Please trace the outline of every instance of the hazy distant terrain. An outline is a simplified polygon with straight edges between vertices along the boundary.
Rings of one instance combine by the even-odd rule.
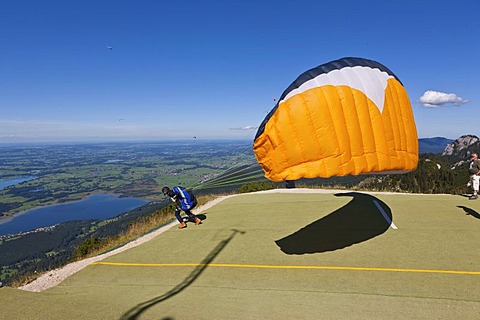
[[[38,206],[83,198],[88,194],[104,192],[147,199],[157,198],[163,185],[180,185],[192,187],[217,176],[234,166],[256,163],[250,141],[200,141],[193,139],[189,141],[171,142],[69,144],[43,144],[0,146],[2,157],[0,161],[0,181],[22,177],[35,177],[35,179],[11,186],[0,191],[0,214],[6,216]]]

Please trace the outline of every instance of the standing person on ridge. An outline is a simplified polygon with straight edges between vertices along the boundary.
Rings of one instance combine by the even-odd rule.
[[[478,158],[478,154],[476,153],[472,153],[471,156],[471,160],[469,168],[470,180],[471,185],[473,189],[473,194],[468,198],[471,200],[477,199],[478,197],[479,188],[480,184],[480,161]]]
[[[169,196],[172,200],[172,201],[176,203],[175,216],[180,223],[179,228],[182,229],[187,227],[187,224],[183,220],[180,214],[181,210],[185,212],[191,221],[194,221],[196,225],[201,224],[201,220],[193,214],[190,210],[194,208],[198,204],[195,196],[182,187],[176,186],[171,189],[166,186],[162,188],[162,192],[165,196]]]

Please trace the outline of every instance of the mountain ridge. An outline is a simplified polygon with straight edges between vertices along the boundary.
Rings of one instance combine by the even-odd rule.
[[[419,154],[432,153],[442,153],[448,145],[455,141],[454,139],[450,139],[443,137],[434,137],[430,138],[420,138],[418,139],[419,147]]]

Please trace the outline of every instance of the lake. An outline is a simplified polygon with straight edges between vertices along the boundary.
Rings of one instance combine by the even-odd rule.
[[[37,177],[29,176],[27,177],[20,177],[12,179],[4,180],[0,180],[0,190],[1,190],[9,186],[21,183],[27,181],[35,179]]]
[[[32,230],[42,227],[51,226],[63,222],[75,220],[83,220],[96,219],[101,220],[111,218],[150,202],[145,200],[131,197],[121,198],[116,195],[110,194],[97,194],[90,196],[83,200],[48,206],[32,209],[15,215],[12,219],[0,220],[0,235],[13,234]]]

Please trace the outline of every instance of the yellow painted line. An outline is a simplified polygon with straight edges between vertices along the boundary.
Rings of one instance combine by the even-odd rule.
[[[480,275],[480,271],[443,270],[415,269],[387,268],[361,267],[324,266],[291,266],[269,265],[236,264],[205,264],[183,263],[178,264],[142,263],[127,263],[105,262],[95,262],[91,264],[98,265],[118,266],[141,267],[197,267],[202,266],[215,267],[238,268],[272,269],[308,269],[331,270],[358,271],[373,271],[392,272],[415,273],[453,274],[470,275]]]

